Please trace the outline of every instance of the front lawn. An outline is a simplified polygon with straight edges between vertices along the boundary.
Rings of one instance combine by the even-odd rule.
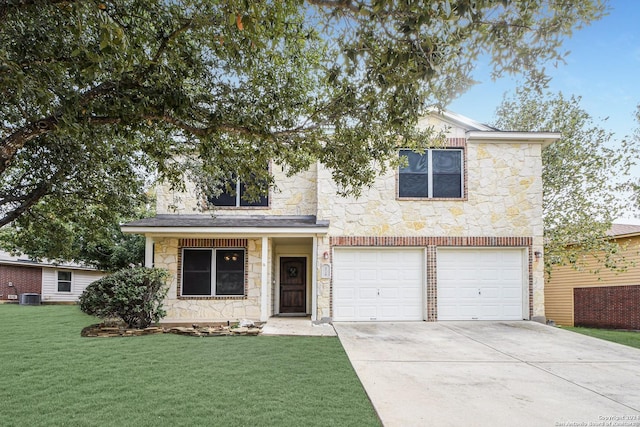
[[[612,330],[580,327],[564,327],[562,328],[586,335],[602,339],[637,348],[640,348],[640,332]]]
[[[380,426],[379,421],[337,338],[333,337],[303,337],[243,336],[198,338],[166,334],[137,337],[107,338],[81,338],[80,330],[98,321],[82,313],[77,306],[23,306],[0,304],[0,365],[3,369],[0,381],[0,394],[2,426],[163,426],[348,426]]]

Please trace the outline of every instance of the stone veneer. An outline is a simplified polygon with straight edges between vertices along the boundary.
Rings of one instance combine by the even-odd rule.
[[[329,235],[317,235],[317,318],[331,317],[331,281],[321,278],[322,265],[328,263],[323,257],[324,252],[331,252],[330,237],[386,237],[400,239],[415,237],[431,239],[444,238],[479,239],[527,239],[530,263],[529,271],[531,310],[532,316],[544,316],[544,274],[542,260],[531,260],[533,251],[542,251],[543,240],[542,206],[542,164],[540,143],[508,143],[497,141],[468,141],[462,128],[449,129],[448,146],[463,148],[465,164],[465,190],[463,199],[436,199],[410,200],[397,198],[397,170],[392,168],[383,173],[370,188],[364,189],[360,198],[338,196],[336,186],[329,170],[318,164],[303,173],[288,178],[280,166],[271,164],[271,169],[279,189],[271,191],[269,208],[216,208],[215,215],[315,215],[320,220],[330,220]],[[177,285],[174,279],[167,303],[171,317],[177,319],[210,316],[229,319],[247,318],[258,319],[260,314],[260,239],[248,239],[249,272],[246,298],[226,300],[177,298]],[[188,193],[176,194],[161,186],[158,190],[158,213],[194,214],[199,205],[191,184],[187,184]],[[169,266],[170,271],[177,277],[179,271],[178,260],[179,244],[177,239],[165,238],[156,241],[156,266]],[[273,288],[269,286],[269,308],[273,307]],[[272,256],[270,251],[268,273],[273,274]],[[426,245],[432,252],[438,246]],[[460,246],[472,246],[468,241]]]
[[[269,207],[243,207],[239,208],[221,207],[214,207],[208,209],[205,202],[197,197],[195,187],[192,182],[186,181],[186,192],[179,192],[171,189],[166,183],[157,187],[156,192],[158,214],[193,214],[213,212],[220,215],[228,214],[237,215],[316,215],[317,209],[317,168],[314,163],[308,170],[293,176],[287,176],[285,169],[281,165],[271,164],[270,169],[279,188],[271,190],[269,194]]]
[[[168,315],[162,321],[167,322],[185,323],[209,321],[237,321],[243,319],[259,319],[261,311],[260,305],[261,269],[261,239],[190,239],[162,238],[155,241],[155,267],[168,269],[171,274],[170,285],[164,305]],[[246,251],[245,266],[245,296],[234,297],[202,297],[180,296],[181,249],[184,247],[214,248],[221,247],[244,247]]]
[[[364,190],[360,199],[336,196],[336,187],[331,178],[329,171],[323,168],[318,169],[318,218],[330,219],[329,235],[333,237],[346,236],[361,236],[384,237],[403,239],[412,237],[431,238],[484,238],[488,239],[505,238],[526,238],[530,242],[520,247],[529,248],[529,252],[542,251],[543,242],[542,203],[542,176],[541,145],[537,143],[507,143],[467,142],[462,144],[465,152],[465,197],[461,199],[447,199],[407,200],[397,198],[397,172],[394,168],[381,175],[371,188]],[[530,296],[532,317],[544,316],[544,279],[543,262],[534,259],[530,267]],[[449,146],[460,147],[461,138],[449,138]],[[465,240],[461,247],[469,247],[474,245]]]

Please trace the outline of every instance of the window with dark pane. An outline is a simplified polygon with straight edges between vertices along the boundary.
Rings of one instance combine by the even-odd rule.
[[[244,295],[244,266],[245,252],[241,249],[217,249],[216,254],[216,295],[231,295],[235,296]]]
[[[71,292],[71,287],[72,273],[69,271],[59,271],[57,272],[58,292]]]
[[[399,197],[428,197],[428,157],[427,153],[420,154],[409,150],[400,150],[400,156],[406,158],[406,164],[400,167],[399,172]]]
[[[262,195],[256,200],[250,200],[246,194],[246,185],[241,182],[240,185],[240,199],[239,206],[268,206],[268,196]]]
[[[228,206],[233,207],[237,205],[237,182],[238,182],[236,177],[233,177],[217,188],[221,191],[218,196],[209,196],[208,200],[211,205],[216,206]]]
[[[458,198],[462,197],[462,154],[460,150],[432,150],[432,164],[433,198]]]
[[[268,207],[268,195],[262,195],[257,199],[250,199],[246,193],[246,185],[238,177],[233,176],[218,188],[220,192],[218,196],[209,196],[208,199],[209,203],[214,206],[229,207]],[[268,164],[265,169],[268,170]]]
[[[182,283],[182,295],[201,296],[207,296],[211,295],[211,287],[212,251],[208,249],[184,249],[182,261],[183,268]]]

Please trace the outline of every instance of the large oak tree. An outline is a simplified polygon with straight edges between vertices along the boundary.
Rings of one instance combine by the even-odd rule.
[[[273,183],[262,166],[271,159],[294,174],[318,160],[329,168],[342,191],[356,194],[388,163],[400,138],[408,148],[427,145],[429,132],[415,132],[416,120],[432,105],[444,105],[471,84],[471,71],[480,56],[490,58],[496,78],[504,73],[523,72],[531,85],[545,85],[544,65],[563,60],[562,41],[578,28],[602,16],[606,6],[599,0],[540,0],[444,0],[440,1],[276,0],[0,0],[0,227],[12,223],[15,229],[49,233],[46,222],[81,223],[81,227],[95,227],[131,213],[131,207],[139,205],[146,176],[157,176],[178,186],[189,169],[198,179],[202,192],[209,192],[230,174],[239,174],[250,186],[249,196],[255,196]]]

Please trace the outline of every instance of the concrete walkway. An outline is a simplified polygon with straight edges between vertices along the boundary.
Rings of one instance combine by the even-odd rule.
[[[335,329],[357,373],[385,426],[533,426],[623,426],[640,427],[640,350],[532,322],[414,322],[408,323],[335,323]]]
[[[276,335],[299,336],[336,336],[336,332],[331,324],[325,323],[317,325],[313,324],[309,317],[270,317],[262,329],[262,335]]]

